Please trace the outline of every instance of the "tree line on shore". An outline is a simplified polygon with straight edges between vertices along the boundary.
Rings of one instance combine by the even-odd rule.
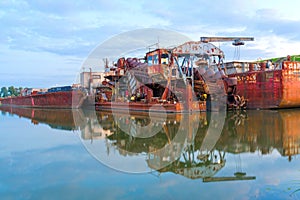
[[[20,94],[23,89],[23,87],[18,87],[11,86],[7,87],[1,87],[0,96],[1,97],[15,96],[19,96]]]

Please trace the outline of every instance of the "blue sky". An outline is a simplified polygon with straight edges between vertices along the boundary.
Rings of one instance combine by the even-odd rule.
[[[278,0],[254,0],[242,1],[238,0],[208,1],[201,0],[195,1],[181,1],[177,0],[163,1],[130,0],[126,1],[82,0],[73,1],[63,0],[59,1],[51,0],[0,0],[0,56],[1,74],[0,86],[9,86],[50,87],[56,85],[66,85],[74,83],[76,77],[80,71],[86,58],[97,46],[112,37],[125,32],[137,29],[149,28],[164,29],[178,32],[194,40],[198,40],[202,36],[251,36],[255,38],[255,42],[250,42],[241,48],[241,58],[248,59],[266,58],[277,56],[285,56],[289,54],[300,54],[300,26],[299,1],[293,0],[288,1]],[[222,43],[221,48],[225,50],[228,59],[232,59],[234,50],[231,45]]]

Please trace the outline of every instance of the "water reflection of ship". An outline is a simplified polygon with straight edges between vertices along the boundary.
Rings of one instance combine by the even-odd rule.
[[[225,153],[235,154],[238,155],[244,152],[258,152],[261,154],[269,154],[275,149],[283,156],[290,157],[299,153],[299,142],[300,137],[297,133],[298,128],[297,120],[300,114],[300,110],[279,110],[277,111],[263,111],[231,112],[227,114],[222,133],[212,150],[203,153],[199,151],[204,140],[210,124],[212,120],[209,116],[209,113],[203,113],[198,116],[200,120],[200,126],[195,134],[189,135],[188,128],[195,126],[193,124],[186,127],[185,142],[178,143],[174,142],[174,138],[178,132],[179,126],[182,119],[182,115],[169,115],[166,121],[159,121],[159,116],[156,120],[156,123],[160,123],[163,127],[159,133],[151,137],[147,138],[137,137],[137,130],[134,130],[134,124],[146,125],[150,122],[148,116],[124,115],[119,115],[114,117],[109,113],[97,113],[99,124],[104,124],[113,134],[107,137],[111,147],[116,149],[124,156],[140,154],[148,154],[147,164],[151,168],[161,172],[172,171],[190,178],[198,178],[202,177],[204,181],[246,180],[254,178],[246,176],[245,172],[239,173],[239,170],[231,177],[214,177],[214,178],[207,176],[215,174],[224,167],[226,160],[224,159]],[[130,127],[128,134],[119,128],[120,123],[123,123]],[[188,155],[191,150],[191,145],[193,144],[194,154]],[[193,123],[191,117],[183,123]],[[160,155],[154,154],[164,148]],[[164,147],[169,144],[168,151]],[[194,153],[199,153],[199,157]],[[167,163],[171,160],[175,162]],[[193,158],[191,161],[187,158]]]
[[[252,152],[259,151],[261,155],[269,154],[276,149],[282,156],[287,156],[290,161],[292,156],[300,153],[300,135],[298,131],[300,127],[298,120],[300,116],[300,109],[284,109],[286,110],[270,111],[267,110],[263,111],[257,111],[251,110],[237,114],[231,113],[227,114],[227,121],[225,124],[223,132],[227,134],[223,134],[219,141],[219,145],[223,146],[227,144],[232,144],[230,148],[226,151],[233,153],[246,152]]]
[[[168,158],[168,154],[164,152],[157,152],[149,153],[149,156],[147,162],[150,167],[160,172],[160,173],[167,172],[172,172],[186,177],[192,179],[197,179],[202,178],[204,182],[221,181],[247,180],[251,180],[255,179],[255,176],[246,176],[246,173],[242,171],[235,171],[234,176],[218,177],[214,177],[225,165],[226,161],[225,156],[226,152],[226,148],[217,149],[215,145],[212,145],[209,149],[206,145],[202,144],[208,140],[214,140],[216,133],[209,131],[209,124],[203,129],[198,129],[193,139],[189,140],[189,142],[185,143],[183,148],[181,151],[181,156],[173,162],[168,165],[163,165]],[[215,127],[218,126],[219,121],[215,119],[208,119],[209,123]],[[190,127],[194,125],[190,119],[188,124],[187,122],[187,127]],[[217,145],[217,141],[214,141],[216,145]],[[171,153],[171,149],[169,153]]]
[[[161,172],[172,171],[190,178],[198,178],[203,177],[203,181],[212,181],[219,180],[216,173],[226,165],[225,154],[231,154],[238,155],[244,152],[257,152],[262,155],[271,153],[276,150],[284,157],[291,161],[293,156],[299,154],[300,146],[300,135],[298,134],[299,126],[298,119],[300,115],[300,110],[252,111],[252,110],[227,113],[224,125],[218,124],[218,120],[211,116],[213,113],[201,113],[194,115],[172,114],[167,116],[163,121],[160,116],[152,116],[151,121],[147,115],[130,115],[105,112],[93,112],[97,115],[92,115],[90,111],[80,110],[51,110],[16,108],[1,107],[2,112],[15,114],[30,119],[34,124],[43,123],[48,124],[53,128],[57,128],[67,130],[76,130],[80,129],[82,140],[96,140],[105,139],[109,148],[119,151],[121,156],[135,156],[139,154],[146,154],[148,166]],[[222,130],[217,141],[206,151],[202,147],[211,125],[216,126],[222,125]],[[135,127],[138,125],[143,127],[151,124],[152,129],[148,129],[150,134],[157,127],[161,127],[157,133],[150,137],[143,137]],[[207,168],[215,168],[215,171],[210,171],[203,172],[204,176],[200,176],[200,169],[206,165]],[[121,130],[122,124],[129,128]],[[237,174],[238,178],[244,178],[241,174]],[[208,174],[215,175],[207,178]],[[233,177],[229,178],[229,180],[236,179]],[[181,134],[177,134],[181,129]]]
[[[124,156],[146,153],[147,157],[146,161],[148,166],[152,169],[160,173],[169,172],[173,172],[192,179],[203,178],[203,181],[246,180],[254,179],[255,177],[244,176],[247,174],[238,173],[233,177],[219,177],[214,180],[209,178],[213,177],[216,173],[224,167],[226,162],[224,150],[216,150],[213,145],[211,149],[202,149],[202,143],[205,140],[210,124],[219,122],[207,119],[207,113],[200,113],[191,115],[175,114],[168,115],[166,120],[158,117],[152,117],[151,120],[146,116],[130,116],[123,114],[115,115],[114,124],[119,127],[123,127],[123,129],[116,128],[116,133],[107,137],[111,142],[112,146],[118,149],[119,153]],[[152,124],[149,133],[142,132],[138,129],[132,129],[138,124],[143,125],[147,125]],[[148,134],[156,131],[154,127],[161,127],[161,130],[151,137],[142,138],[140,134]],[[110,115],[107,113],[98,113],[102,120],[104,115]],[[219,126],[216,123],[212,126]],[[126,125],[127,130],[123,130]],[[109,117],[104,118],[109,120]]]
[[[2,106],[4,107],[0,107],[0,111],[1,109],[3,116],[6,113],[14,114],[20,116],[18,117],[22,117],[30,119],[32,123],[36,125],[40,123],[49,125],[51,128],[65,130],[77,130],[80,128],[76,126],[74,119],[74,117],[81,118],[83,117],[83,113],[79,110],[65,109],[50,109],[28,108],[16,107]]]
[[[114,114],[106,112],[97,112],[97,116],[99,120],[100,124],[104,124],[108,128],[108,124],[107,120],[112,120],[111,124],[110,129],[114,134],[108,136],[108,139],[113,142],[113,146],[117,147],[121,154],[125,155],[133,153],[147,153],[163,148],[166,144],[171,144],[174,139],[179,128],[182,120],[182,115],[176,114],[168,114],[165,119],[160,116],[162,115],[152,116],[150,120],[148,113],[140,113],[140,115],[129,115],[122,113],[114,113]]]
[[[93,141],[94,140],[105,139],[116,132],[116,127],[112,115],[102,114],[96,115],[95,112],[88,110],[83,110],[83,111],[85,115],[85,126],[81,126],[81,138],[84,140],[89,140]]]

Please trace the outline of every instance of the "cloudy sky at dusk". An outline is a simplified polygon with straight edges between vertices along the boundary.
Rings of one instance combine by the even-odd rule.
[[[194,40],[198,40],[202,36],[251,36],[255,38],[255,42],[249,42],[241,48],[241,58],[248,59],[266,58],[291,54],[300,54],[300,26],[299,1],[293,0],[288,1],[278,0],[254,0],[242,1],[238,0],[208,1],[201,0],[183,1],[176,0],[163,1],[130,0],[126,1],[82,0],[73,1],[63,0],[59,1],[51,0],[0,0],[0,52],[1,74],[0,86],[7,86],[50,87],[56,85],[68,85],[74,83],[76,75],[80,72],[85,59],[98,45],[119,34],[137,29],[150,28],[171,30],[184,35]],[[230,44],[220,44],[227,56],[227,60],[232,59],[233,47],[229,48]],[[154,38],[158,36],[153,34]]]

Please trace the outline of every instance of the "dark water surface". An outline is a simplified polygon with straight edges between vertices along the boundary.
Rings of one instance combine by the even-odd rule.
[[[300,199],[300,160],[299,156],[300,134],[300,110],[256,111],[217,113],[200,113],[189,115],[176,115],[136,113],[99,112],[84,110],[52,110],[30,109],[0,107],[2,113],[0,117],[0,195],[1,199]]]

